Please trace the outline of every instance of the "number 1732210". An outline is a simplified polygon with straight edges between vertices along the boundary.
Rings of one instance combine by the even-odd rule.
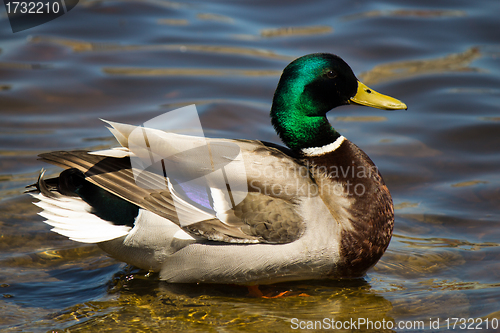
[[[61,7],[58,1],[48,2],[20,2],[10,1],[5,3],[8,14],[42,14],[59,13]]]
[[[447,329],[461,329],[474,330],[491,329],[495,329],[495,330],[499,328],[499,320],[496,318],[489,319],[491,318],[482,319],[484,318],[448,318],[444,321],[446,322]]]

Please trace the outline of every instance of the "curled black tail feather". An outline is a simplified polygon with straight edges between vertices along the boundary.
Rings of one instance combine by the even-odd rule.
[[[33,184],[26,186],[27,190],[23,193],[41,193],[46,196],[52,198],[56,198],[61,196],[55,191],[57,190],[58,178],[53,178],[46,180],[43,178],[46,171],[43,167],[40,171],[37,181]]]

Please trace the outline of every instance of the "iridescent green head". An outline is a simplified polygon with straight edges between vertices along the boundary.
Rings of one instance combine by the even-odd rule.
[[[319,147],[332,143],[340,136],[331,126],[326,117],[326,113],[335,107],[348,104],[359,104],[388,110],[407,109],[405,104],[393,98],[378,93],[359,82],[348,64],[336,55],[323,53],[305,55],[295,60],[284,69],[274,96],[271,112],[272,123],[283,142],[290,148],[297,151],[304,148]]]

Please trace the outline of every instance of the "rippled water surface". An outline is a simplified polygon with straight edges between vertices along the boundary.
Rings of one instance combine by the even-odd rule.
[[[349,320],[363,319],[407,324],[391,330],[405,332],[420,320],[430,332],[430,319],[441,321],[433,330],[447,331],[446,318],[471,318],[491,324],[500,318],[500,37],[500,1],[388,1],[249,1],[81,1],[71,12],[46,24],[13,35],[2,5],[0,16],[0,242],[0,331],[136,332],[143,331],[290,331],[298,321]],[[34,182],[42,166],[50,177],[61,170],[37,160],[37,154],[53,150],[97,149],[116,145],[101,119],[138,124],[179,106],[196,103],[205,133],[214,136],[249,138],[280,142],[270,124],[268,115],[272,96],[282,69],[294,58],[312,52],[331,52],[342,56],[364,82],[376,90],[403,100],[410,108],[406,111],[391,112],[354,106],[337,108],[328,115],[334,127],[369,154],[382,172],[394,199],[396,210],[395,233],[386,255],[363,279],[347,281],[309,281],[262,287],[271,296],[290,289],[294,296],[271,299],[251,298],[246,289],[235,286],[174,285],[159,282],[159,278],[111,259],[94,245],[82,245],[51,232],[27,195],[23,195],[24,186]]]

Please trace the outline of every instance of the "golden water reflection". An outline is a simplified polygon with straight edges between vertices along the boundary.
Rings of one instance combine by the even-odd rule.
[[[332,27],[328,26],[307,26],[303,27],[289,27],[273,28],[265,29],[261,30],[260,35],[261,37],[270,38],[274,37],[297,36],[303,36],[325,34],[332,33],[333,31]]]
[[[470,67],[470,64],[481,57],[481,53],[479,48],[473,47],[462,53],[454,53],[443,57],[426,60],[415,60],[389,63],[375,66],[374,68],[367,72],[360,74],[362,81],[368,85],[375,84],[392,80],[399,80],[414,77],[419,75],[452,72],[477,71],[480,69]]]
[[[49,36],[33,36],[29,38],[29,43],[46,43],[71,48],[73,52],[102,52],[145,51],[159,51],[163,50],[168,51],[190,51],[220,54],[239,55],[245,55],[266,58],[289,60],[294,58],[287,56],[278,54],[272,51],[258,48],[248,48],[236,46],[184,44],[172,44],[126,45],[107,43],[88,42],[86,41]]]

